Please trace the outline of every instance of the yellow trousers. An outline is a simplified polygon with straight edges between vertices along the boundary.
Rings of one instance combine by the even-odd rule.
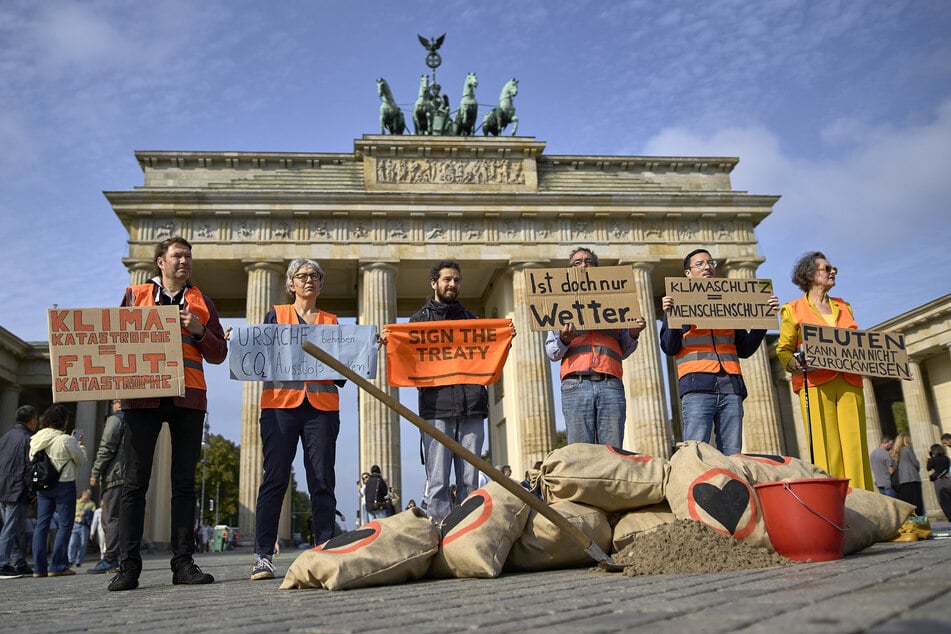
[[[862,388],[851,385],[841,375],[817,387],[809,387],[809,407],[811,415],[811,439],[815,464],[837,478],[849,478],[851,488],[875,490],[871,473],[866,433],[864,398]],[[809,434],[809,420],[806,409],[806,387],[799,392],[803,423],[806,427],[807,439]]]

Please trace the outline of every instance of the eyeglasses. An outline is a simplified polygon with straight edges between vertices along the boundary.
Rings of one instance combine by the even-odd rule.
[[[826,264],[828,265],[817,266],[817,271],[823,271],[829,274],[836,274],[838,270],[837,267],[833,266]]]
[[[309,281],[322,281],[322,275],[318,273],[314,272],[315,273],[303,273],[294,275],[292,278],[302,283]]]
[[[574,267],[578,267],[584,265],[594,265],[595,263],[594,259],[590,258],[580,258],[571,261],[570,265]]]
[[[712,269],[716,269],[718,265],[717,261],[711,259],[691,264],[690,267],[698,270],[702,270],[708,266]]]

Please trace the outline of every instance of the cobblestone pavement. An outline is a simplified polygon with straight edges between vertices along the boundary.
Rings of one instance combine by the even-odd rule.
[[[632,577],[583,569],[539,573],[505,574],[496,579],[433,580],[378,588],[335,592],[316,590],[278,591],[280,580],[250,582],[251,553],[244,547],[234,552],[197,555],[196,562],[217,581],[207,586],[172,586],[167,557],[147,557],[138,591],[107,593],[108,576],[86,574],[86,565],[73,577],[0,580],[0,632],[29,632],[358,632],[411,631],[416,633],[476,630],[483,632],[632,632],[673,633],[758,632],[833,633],[856,632],[894,633],[951,631],[951,538],[906,544],[882,543],[839,561],[729,573]],[[282,575],[296,553],[286,552],[275,561]]]

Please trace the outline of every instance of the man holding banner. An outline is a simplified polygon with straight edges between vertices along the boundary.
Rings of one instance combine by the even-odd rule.
[[[419,416],[436,428],[458,441],[463,447],[476,455],[481,455],[485,432],[484,420],[488,415],[488,392],[483,385],[471,383],[458,383],[451,385],[418,388]],[[431,437],[423,434],[421,439],[426,475],[425,490],[419,506],[438,524],[453,510],[450,499],[450,471],[455,468],[456,500],[463,500],[478,487],[479,471]],[[476,315],[465,309],[458,301],[461,284],[461,267],[455,261],[443,260],[431,269],[430,280],[433,296],[409,319],[409,323],[454,320],[477,320]]]
[[[126,429],[124,444],[126,459],[126,476],[122,487],[119,520],[121,569],[108,585],[111,592],[137,589],[142,566],[140,551],[145,515],[146,499],[156,443],[164,422],[168,423],[172,448],[171,481],[171,535],[173,584],[205,584],[214,582],[213,576],[204,572],[193,562],[196,499],[195,492],[195,472],[201,449],[203,425],[207,403],[203,361],[218,365],[226,359],[227,343],[213,302],[189,281],[192,271],[191,244],[179,235],[156,244],[154,259],[157,275],[144,284],[127,287],[121,306],[178,305],[184,363],[185,397],[138,398],[123,401]]]
[[[567,443],[596,443],[622,448],[626,411],[626,400],[622,378],[622,362],[636,350],[640,333],[646,326],[646,320],[638,316],[632,328],[588,330],[577,330],[571,321],[559,330],[550,330],[546,340],[546,353],[551,361],[560,361],[562,407],[566,425]],[[569,255],[569,266],[583,269],[599,265],[597,255],[587,247],[577,247]]]
[[[740,358],[747,358],[754,354],[766,335],[766,330],[757,329],[697,328],[694,324],[672,328],[668,326],[668,314],[675,303],[673,296],[665,295],[662,299],[663,319],[660,335],[660,345],[665,354],[675,357],[683,424],[683,440],[709,442],[715,433],[715,443],[721,454],[730,455],[742,452],[742,437],[743,401],[748,393],[741,373]],[[684,275],[690,279],[713,278],[716,274],[717,263],[706,249],[694,249],[683,259]],[[775,311],[779,304],[777,296],[771,296],[768,303]]]

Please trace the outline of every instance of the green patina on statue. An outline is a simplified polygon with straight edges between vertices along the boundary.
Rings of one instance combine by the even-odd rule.
[[[420,78],[418,97],[412,108],[413,135],[426,135],[471,136],[481,128],[484,135],[499,136],[509,125],[513,125],[512,135],[517,134],[518,119],[515,115],[514,97],[518,94],[518,81],[514,78],[504,85],[497,106],[493,106],[485,116],[480,126],[476,125],[479,107],[474,93],[479,84],[476,74],[472,72],[467,74],[458,108],[453,112],[447,95],[441,93],[441,87],[436,81],[436,70],[442,61],[438,51],[445,39],[445,34],[428,40],[420,35],[418,40],[427,50],[426,64],[432,71],[432,79],[425,73]],[[408,131],[402,111],[396,102],[386,81],[380,77],[377,81],[379,95],[381,99],[380,114],[381,134],[402,134]]]

